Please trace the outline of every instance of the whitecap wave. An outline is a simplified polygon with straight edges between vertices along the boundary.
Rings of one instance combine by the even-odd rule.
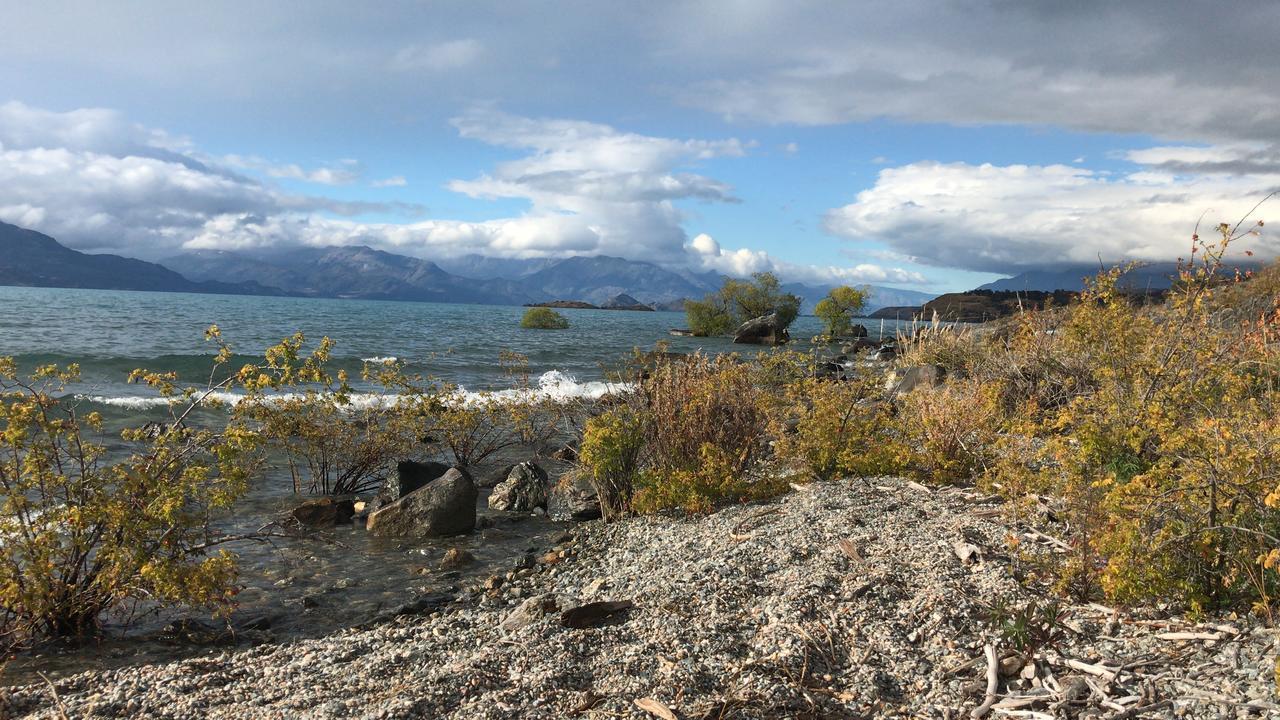
[[[385,364],[398,362],[399,358],[395,356],[374,356],[370,357],[361,358],[362,362],[377,364]]]
[[[634,386],[629,384],[600,381],[579,382],[572,376],[554,369],[541,375],[535,386],[491,391],[470,391],[462,387],[457,388],[452,400],[466,406],[490,401],[524,402],[542,400],[564,404],[578,400],[597,400],[607,396],[629,392]],[[143,411],[182,403],[183,399],[152,396],[127,396],[75,395],[77,400],[135,411]],[[387,407],[397,403],[402,396],[378,393],[353,393],[349,396],[351,408],[360,410],[381,407]],[[208,398],[232,407],[246,397],[238,393],[220,391],[209,394]],[[270,396],[268,400],[282,401],[301,397],[296,393],[282,393]]]

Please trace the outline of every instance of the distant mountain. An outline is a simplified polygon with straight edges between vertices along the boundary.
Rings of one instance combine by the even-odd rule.
[[[503,279],[478,280],[451,274],[430,261],[389,253],[364,246],[335,246],[331,247],[257,251],[196,251],[169,258],[165,264],[194,279],[203,279],[232,277],[274,286],[303,296],[487,304],[521,304],[548,299],[525,283]]]
[[[213,281],[193,281],[172,270],[157,264],[110,254],[87,254],[65,247],[51,237],[35,231],[0,222],[0,285],[209,293],[261,295],[281,295],[281,291],[251,282],[232,283]]]
[[[684,299],[698,299],[720,288],[726,277],[713,271],[697,272],[608,256],[580,256],[561,259],[506,259],[472,255],[434,261],[394,254],[364,246],[264,249],[242,251],[192,250],[163,260],[163,265],[111,255],[89,255],[61,246],[51,237],[0,222],[0,284],[276,295],[515,305],[567,300],[614,306],[647,305],[661,309],[682,310]],[[873,286],[866,311],[889,305],[919,305],[932,296],[920,292]],[[809,313],[831,287],[788,283],[782,288],[803,298],[802,312]]]
[[[634,261],[608,256],[578,256],[565,259],[523,278],[521,282],[556,298],[582,300],[600,305],[620,294],[630,295],[643,303],[664,303],[685,298],[699,298],[720,286],[719,276],[712,273],[701,275],[675,272],[647,262]]]
[[[1057,290],[1079,291],[1084,289],[1084,279],[1099,274],[1099,265],[1092,265],[1030,270],[1017,275],[980,286],[977,290],[1010,291],[1038,291],[1051,292]],[[1124,275],[1121,282],[1122,287],[1135,291],[1169,289],[1179,270],[1175,263],[1153,263],[1135,268]]]
[[[445,271],[462,277],[476,279],[487,279],[500,278],[513,280],[522,278],[558,263],[560,258],[542,258],[528,259],[487,257],[475,253],[462,256],[450,258],[438,258],[433,261]]]

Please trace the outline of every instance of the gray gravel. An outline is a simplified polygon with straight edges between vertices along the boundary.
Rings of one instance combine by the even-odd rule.
[[[5,688],[0,695],[0,715],[7,717],[134,718],[655,718],[667,709],[678,718],[964,717],[985,699],[986,681],[984,606],[1000,597],[1024,604],[1030,597],[1008,547],[1024,530],[1002,524],[995,504],[964,490],[929,491],[896,478],[815,484],[771,504],[733,507],[704,518],[656,517],[568,526],[573,535],[531,567],[503,573],[463,593],[460,599],[430,617],[411,617],[318,639],[69,677],[48,685]],[[1275,717],[1275,632],[1240,618],[1199,625],[1154,614],[1114,616],[1104,607],[1082,606],[1068,610],[1063,641],[1042,651],[1030,667],[1008,658],[993,717],[1112,717],[1129,710],[1133,717]],[[631,601],[635,606],[586,629],[563,628],[557,611],[600,600]],[[1050,546],[1024,541],[1022,551],[1049,552]],[[1197,633],[1194,639],[1160,638],[1170,632]],[[969,564],[959,558],[956,545],[968,546]]]

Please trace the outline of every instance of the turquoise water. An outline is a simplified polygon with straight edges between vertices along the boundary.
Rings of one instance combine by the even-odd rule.
[[[202,339],[205,328],[216,323],[237,352],[251,357],[298,330],[314,341],[326,335],[336,341],[336,365],[357,370],[363,359],[395,357],[409,364],[409,370],[477,390],[504,386],[508,382],[497,361],[503,349],[526,355],[533,379],[553,370],[581,383],[599,380],[634,348],[651,349],[661,340],[674,352],[743,350],[722,338],[674,337],[667,331],[686,325],[683,313],[588,310],[562,310],[572,325],[566,330],[532,330],[518,327],[525,308],[502,306],[63,289],[0,287],[0,355],[14,355],[22,368],[42,363],[80,362],[85,382],[77,391],[93,397],[127,398],[145,395],[144,390],[123,381],[135,367],[175,371],[194,382],[207,375],[213,347]],[[791,330],[796,339],[808,338],[820,331],[816,317],[800,317]],[[891,335],[899,324],[886,320],[884,331]],[[873,336],[881,330],[880,321],[868,321]]]

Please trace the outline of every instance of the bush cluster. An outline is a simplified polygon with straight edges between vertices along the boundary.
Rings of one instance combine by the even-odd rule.
[[[550,308],[544,307],[534,307],[527,310],[521,320],[520,327],[528,329],[568,329],[569,321],[561,314]]]

